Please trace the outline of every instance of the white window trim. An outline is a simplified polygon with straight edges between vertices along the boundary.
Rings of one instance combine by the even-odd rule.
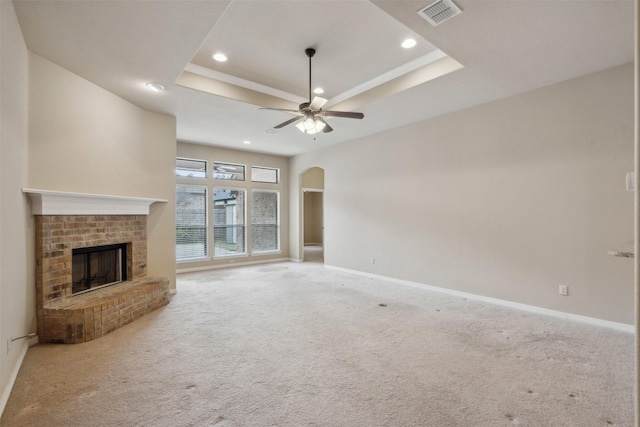
[[[212,257],[207,256],[205,257],[200,257],[186,258],[176,259],[176,263],[178,264],[182,264],[198,262],[203,262],[210,261]]]
[[[266,166],[252,165],[251,168],[251,177],[250,182],[253,182],[261,184],[280,185],[281,177],[280,168],[270,167]],[[253,178],[253,168],[257,168],[273,170],[277,171],[277,177],[276,175],[277,180],[275,183],[266,181],[255,181]]]
[[[176,263],[205,261],[211,259],[210,252],[210,224],[209,217],[210,209],[209,198],[210,190],[208,185],[198,184],[190,184],[176,183],[176,189],[180,187],[191,188],[205,188],[205,207],[206,213],[205,217],[206,243],[206,252],[205,256],[201,257],[183,258],[178,259],[176,254]],[[177,223],[173,226],[177,228]]]
[[[223,161],[213,161],[211,171],[211,178],[215,180],[215,182],[235,182],[244,183],[249,182],[247,179],[248,170],[248,166],[246,164],[242,164]],[[215,167],[216,163],[221,164],[233,166],[239,166],[244,168],[244,180],[232,180],[217,178],[215,178],[215,172],[216,174]]]
[[[176,156],[176,161],[181,160],[185,160],[203,162],[205,163],[205,176],[203,177],[192,177],[175,174],[176,178],[190,180],[203,180],[208,178],[209,165],[209,161],[208,161],[204,159],[199,159],[186,157]],[[176,165],[176,169],[177,171],[177,167]]]
[[[210,200],[214,207],[210,211],[211,218],[213,218],[215,203],[213,199],[215,190],[244,191],[245,195],[244,212],[244,225],[245,229],[244,238],[244,244],[245,252],[234,254],[229,254],[215,255],[215,222],[211,220],[211,236],[213,252],[209,254],[211,260],[227,258],[237,258],[248,257],[250,254],[248,248],[247,212],[248,204],[248,196],[249,192],[246,187],[224,186],[220,186],[214,185],[211,191],[211,195]],[[232,182],[234,181],[221,180],[217,181]],[[246,177],[246,168],[245,170],[245,179]]]
[[[253,203],[253,199],[252,197],[254,192],[271,193],[277,193],[277,217],[278,237],[278,247],[276,250],[260,251],[254,251],[252,244],[250,252],[252,256],[260,256],[276,254],[282,254],[281,244],[282,240],[281,219],[281,191],[278,189],[264,189],[256,188],[251,190],[251,203]],[[253,216],[249,219],[251,219],[251,226],[253,226]]]

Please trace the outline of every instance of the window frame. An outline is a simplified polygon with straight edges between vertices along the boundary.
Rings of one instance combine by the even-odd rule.
[[[212,169],[212,178],[217,181],[226,182],[247,182],[247,165],[220,161],[214,161]],[[242,167],[243,171],[242,176],[244,177],[241,179],[229,179],[216,177],[216,166],[223,165],[238,167]]]
[[[175,176],[180,178],[195,179],[205,179],[207,178],[208,164],[208,160],[189,158],[176,156],[176,163],[175,172],[176,170]],[[191,176],[178,174],[178,169],[177,162],[181,160],[200,162],[204,163],[204,176]]]
[[[280,170],[281,169],[277,168],[262,166],[252,165],[251,168],[251,182],[276,185],[280,184]],[[255,180],[254,177],[254,169],[258,169],[269,170],[275,171],[276,175],[276,180],[275,182],[267,181],[263,181]]]
[[[281,189],[273,189],[251,188],[251,213],[250,217],[251,223],[251,255],[265,255],[281,253],[281,242],[282,238],[281,225]],[[253,204],[253,197],[254,193],[269,193],[276,194],[276,218],[277,240],[277,249],[263,250],[258,251],[254,250],[253,240],[254,232],[254,225]]]
[[[211,196],[212,209],[210,211],[212,232],[213,248],[213,253],[211,253],[211,257],[215,259],[235,257],[246,257],[250,254],[248,246],[248,231],[247,222],[248,206],[247,199],[248,191],[245,187],[225,186],[214,185],[212,189]],[[216,202],[214,198],[215,196],[216,190],[220,190],[242,192],[244,193],[243,216],[243,223],[244,231],[243,235],[244,239],[244,252],[240,252],[224,254],[216,254],[216,247],[215,235],[216,227],[223,227],[221,226],[216,226],[215,219],[215,210]],[[224,228],[229,226],[225,223]],[[233,224],[232,225],[237,226],[237,224]]]
[[[176,214],[175,226],[176,236],[176,254],[175,258],[177,263],[197,262],[210,259],[209,252],[210,254],[209,233],[209,213],[210,209],[209,202],[209,189],[207,185],[199,184],[190,184],[176,183],[176,212],[178,207],[177,198],[177,192],[179,188],[195,188],[204,189],[205,196],[205,213],[204,218],[205,226],[204,224],[205,237],[204,242],[205,246],[204,251],[205,252],[203,256],[190,257],[186,258],[179,258],[177,249],[178,241],[178,228],[177,211]]]

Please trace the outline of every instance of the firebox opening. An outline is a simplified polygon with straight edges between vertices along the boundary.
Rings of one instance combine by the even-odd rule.
[[[127,260],[127,243],[119,244],[73,249],[72,264],[72,294],[76,294],[121,282],[127,280],[127,268],[126,264]]]

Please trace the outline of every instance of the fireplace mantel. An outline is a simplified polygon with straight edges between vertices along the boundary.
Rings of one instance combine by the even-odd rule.
[[[164,203],[169,201],[165,199],[159,199],[119,196],[79,193],[32,189],[22,188],[23,193],[27,193],[32,201],[32,214],[37,215],[148,215],[150,205],[157,202]]]

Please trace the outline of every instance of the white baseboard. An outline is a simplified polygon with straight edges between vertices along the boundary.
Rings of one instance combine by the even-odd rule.
[[[187,268],[183,269],[177,269],[176,272],[178,274],[192,272],[211,270],[218,269],[235,267],[271,263],[289,261],[289,258],[277,258],[279,259],[260,260],[256,261],[238,262],[232,262],[225,264],[212,265],[200,267]]]
[[[289,258],[289,261],[293,262],[297,262],[299,263],[304,261],[303,259],[295,258]]]
[[[635,325],[616,322],[585,316],[543,308],[485,296],[444,288],[380,275],[324,264],[325,268],[349,273],[376,279],[384,280],[403,285],[416,287],[467,299],[489,303],[503,306],[523,311],[555,317],[620,331],[630,333],[635,333]]]
[[[177,289],[170,289],[169,291],[169,295],[173,295],[177,294]]]
[[[8,401],[16,380],[18,374],[27,352],[28,348],[32,345],[31,342],[35,340],[35,343],[37,343],[37,337],[28,341],[28,345],[23,345],[21,349],[18,357],[17,362],[14,367],[10,374],[8,382],[4,390],[0,399],[0,416],[1,416],[5,408]]]

